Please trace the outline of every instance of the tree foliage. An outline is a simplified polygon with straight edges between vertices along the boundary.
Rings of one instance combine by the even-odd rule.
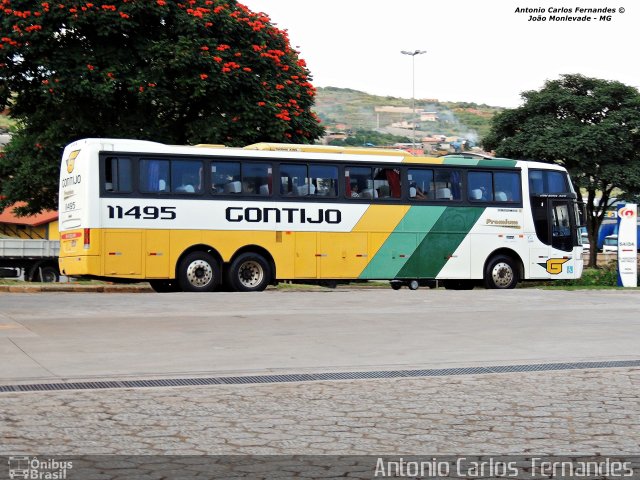
[[[235,146],[262,141],[309,143],[324,132],[311,108],[316,94],[306,64],[291,47],[286,32],[273,25],[265,14],[253,12],[234,0],[114,0],[102,2],[0,0],[0,106],[7,106],[19,124],[0,162],[0,186],[5,205],[18,200],[29,201],[27,213],[56,207],[57,173],[62,148],[69,142],[86,137],[116,137],[145,139],[175,144],[220,143]]]
[[[640,191],[640,94],[637,89],[619,82],[585,77],[581,75],[564,75],[558,80],[547,81],[541,90],[521,93],[524,103],[521,107],[504,111],[494,117],[490,134],[483,139],[484,148],[496,151],[497,155],[561,164],[568,169],[578,190],[578,196],[582,201],[582,191],[586,192],[587,222],[590,244],[594,246],[591,250],[590,265],[595,266],[597,233],[614,192],[618,198],[634,198]]]

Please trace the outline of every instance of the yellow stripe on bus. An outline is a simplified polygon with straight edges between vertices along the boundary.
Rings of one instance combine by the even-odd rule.
[[[362,274],[367,265],[376,254],[410,209],[410,206],[382,205],[371,205],[366,211],[354,228],[352,232],[369,232],[368,239],[368,250],[369,256],[366,265],[361,265],[362,269],[358,272],[358,276]]]
[[[402,162],[405,164],[409,163],[424,164],[435,164],[439,165],[444,163],[444,158],[422,157],[416,157],[406,156]]]

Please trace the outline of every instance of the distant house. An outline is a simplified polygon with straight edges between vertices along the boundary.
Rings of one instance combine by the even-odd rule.
[[[373,110],[377,113],[382,113],[405,114],[412,114],[414,110],[410,107],[388,106],[376,106]]]
[[[438,121],[438,116],[437,112],[431,112],[423,111],[421,112],[420,113],[420,121],[427,122],[434,122]]]
[[[46,211],[36,215],[30,216],[19,217],[14,214],[14,208],[24,205],[24,203],[17,203],[0,212],[0,236],[29,239],[40,239],[59,240],[58,221],[58,211]]]

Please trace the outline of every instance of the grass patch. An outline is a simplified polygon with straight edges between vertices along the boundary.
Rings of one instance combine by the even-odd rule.
[[[550,288],[555,288],[568,290],[589,289],[620,289],[625,288],[617,286],[617,267],[615,262],[611,262],[604,266],[596,268],[585,268],[580,279],[570,280],[561,280],[541,282],[534,282],[538,285],[529,285],[552,289]],[[640,276],[638,284],[640,285]]]

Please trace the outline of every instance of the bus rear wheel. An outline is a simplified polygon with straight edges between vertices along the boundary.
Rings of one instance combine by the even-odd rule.
[[[490,260],[486,267],[484,278],[485,287],[489,289],[514,289],[519,280],[519,276],[515,261],[510,257],[502,255],[498,255]]]
[[[242,292],[263,291],[271,281],[271,269],[267,260],[257,253],[245,253],[240,255],[231,263],[228,273],[228,282],[233,290]]]
[[[221,271],[218,263],[213,256],[206,252],[198,251],[189,254],[180,262],[178,270],[178,283],[181,290],[188,292],[208,292],[212,291],[219,285],[221,278]]]

